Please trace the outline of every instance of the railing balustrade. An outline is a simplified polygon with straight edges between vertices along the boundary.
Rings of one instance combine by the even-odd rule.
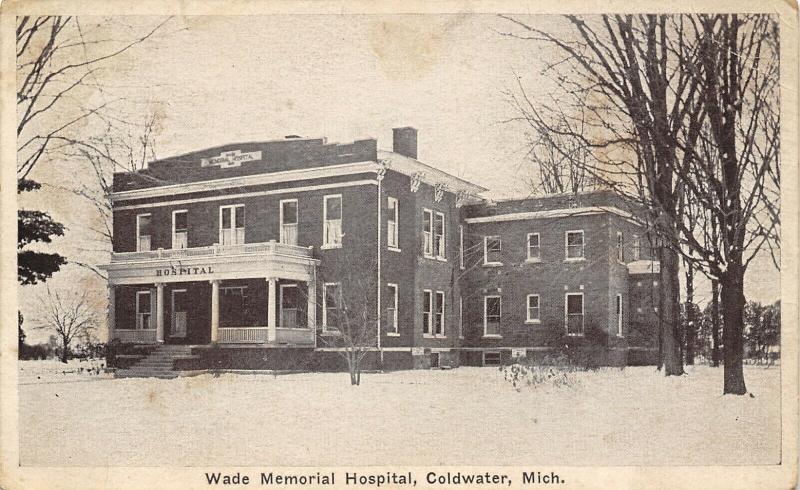
[[[308,258],[312,258],[312,250],[307,247],[303,247],[271,241],[267,242],[227,245],[216,245],[201,247],[174,249],[161,249],[148,251],[126,252],[112,253],[112,262],[123,262],[149,260],[168,259],[191,257],[203,257],[225,255],[272,254],[294,256]]]

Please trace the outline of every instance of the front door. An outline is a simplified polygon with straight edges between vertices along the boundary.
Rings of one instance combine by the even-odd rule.
[[[187,330],[186,290],[172,290],[172,306],[171,337],[180,338],[185,338]]]

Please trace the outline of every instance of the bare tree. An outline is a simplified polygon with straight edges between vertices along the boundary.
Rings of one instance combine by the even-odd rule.
[[[558,57],[544,68],[562,90],[544,95],[535,101],[527,96],[523,83],[519,83],[520,119],[555,133],[578,139],[594,152],[594,160],[588,169],[591,175],[605,186],[624,197],[626,201],[651,211],[645,215],[636,213],[644,225],[658,237],[661,281],[664,296],[660,342],[665,375],[679,375],[684,373],[680,356],[679,269],[679,252],[672,245],[678,243],[679,188],[671,170],[684,156],[683,148],[693,146],[694,131],[683,130],[696,127],[701,118],[699,106],[699,85],[688,69],[696,63],[696,48],[684,43],[685,20],[682,16],[616,15],[592,17],[568,16],[564,19],[571,34],[558,35],[539,29],[516,18],[505,16],[517,29],[504,35],[549,46],[555,49]]]
[[[110,97],[98,81],[99,72],[105,63],[153,37],[170,19],[166,19],[137,33],[133,32],[128,40],[120,40],[117,34],[112,35],[107,24],[108,19],[90,20],[69,16],[18,17],[16,30],[17,122],[18,155],[17,172],[18,181],[26,179],[39,161],[59,144],[74,144],[83,142],[83,135],[77,137],[75,129],[94,119],[101,121],[104,126],[125,126],[125,121],[121,119],[118,106],[123,99]],[[119,32],[134,30],[129,26],[121,26]],[[98,93],[102,96],[93,101],[92,95]]]
[[[632,165],[606,158],[597,174],[612,175],[605,182],[618,192],[638,201],[652,210],[648,220],[661,241],[662,276],[667,295],[665,306],[677,305],[678,257],[713,279],[720,280],[724,309],[725,393],[742,394],[746,392],[742,369],[742,319],[744,274],[749,263],[765,244],[775,251],[779,245],[775,195],[779,192],[778,57],[777,23],[773,17],[763,15],[741,16],[604,16],[592,19],[567,17],[575,36],[563,39],[510,18],[528,34],[508,34],[554,45],[567,59],[557,63],[571,104],[544,108],[568,124],[588,113],[597,122],[594,135],[583,136],[570,124],[570,135],[585,138],[590,147],[607,151],[610,146],[630,146],[636,162]],[[667,374],[677,374],[666,364],[675,355],[677,325],[673,323],[672,334],[664,336],[665,366]],[[687,221],[681,202],[696,202],[698,211]],[[542,108],[532,104],[528,113],[544,122]],[[678,319],[664,309],[668,323]],[[716,151],[716,155],[703,155],[708,147]],[[614,124],[615,118],[624,121],[621,125]]]
[[[88,337],[98,325],[98,319],[96,315],[97,307],[93,304],[85,290],[81,293],[66,291],[52,291],[48,285],[45,295],[40,298],[40,303],[42,315],[37,328],[53,331],[60,340],[62,349],[60,359],[64,364],[68,361],[72,340]]]
[[[324,326],[319,338],[326,347],[334,349],[347,363],[351,385],[360,385],[364,358],[371,352],[376,352],[378,343],[377,274],[377,261],[373,260],[366,264],[347,254],[340,259],[338,270],[329,274],[321,273],[316,280],[322,283]]]

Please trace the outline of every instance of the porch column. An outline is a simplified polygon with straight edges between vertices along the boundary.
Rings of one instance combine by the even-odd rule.
[[[212,286],[211,311],[211,343],[217,343],[219,334],[218,332],[219,326],[219,280],[211,280],[210,282]]]
[[[108,306],[107,315],[108,337],[108,342],[110,342],[114,339],[115,335],[115,286],[110,284],[107,286],[108,292]]]
[[[307,305],[307,325],[309,329],[316,329],[316,281],[314,277],[313,277],[308,280]]]
[[[157,342],[162,343],[164,342],[164,283],[156,283],[157,290],[156,305],[156,338]]]
[[[268,277],[268,327],[267,338],[268,342],[276,342],[276,337],[277,320],[276,315],[276,300],[277,278],[273,277]]]

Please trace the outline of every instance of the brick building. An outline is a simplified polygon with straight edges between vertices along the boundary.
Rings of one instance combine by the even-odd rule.
[[[109,339],[117,339],[115,365],[180,370],[217,368],[238,369],[337,368],[337,298],[358,289],[375,314],[374,347],[368,365],[388,369],[497,362],[503,357],[544,355],[565,350],[588,352],[598,363],[645,362],[656,347],[658,282],[658,262],[651,259],[647,239],[624,206],[609,191],[492,202],[481,197],[486,189],[417,161],[417,131],[412,128],[395,128],[392,151],[379,151],[373,138],[338,145],[322,139],[297,138],[225,145],[152,162],[144,171],[114,174],[112,262],[105,266],[109,276]]]

